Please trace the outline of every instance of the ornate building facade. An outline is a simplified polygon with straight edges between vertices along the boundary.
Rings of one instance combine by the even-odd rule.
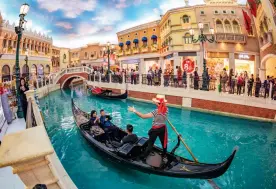
[[[256,1],[250,0],[248,0],[248,6],[256,17],[254,20],[255,20],[255,24],[257,29],[257,33],[259,41],[260,48],[261,60],[260,74],[263,79],[267,77],[268,76],[272,76],[276,77],[276,1],[274,0],[264,0],[259,3],[259,5]]]
[[[21,41],[20,46],[20,70],[21,76],[25,77],[29,73],[30,78],[41,78],[48,75],[51,71],[52,66],[51,62],[52,44],[52,38],[30,30],[25,28]],[[16,24],[10,24],[9,21],[3,19],[0,12],[0,58],[1,80],[2,82],[7,81],[11,81],[15,76],[15,56],[17,41],[17,36],[14,30]]]
[[[253,19],[249,9],[243,5],[239,5],[236,0],[206,0],[204,5],[186,6],[170,10],[161,16],[161,20],[139,26],[117,33],[120,49],[118,53],[121,64],[136,64],[136,67],[139,67],[140,73],[146,73],[149,67],[167,69],[171,69],[180,66],[183,70],[187,63],[193,68],[188,70],[192,73],[196,66],[201,74],[203,70],[203,56],[207,61],[207,66],[211,74],[215,76],[219,74],[223,68],[232,69],[238,73],[246,71],[250,74],[258,74],[260,66],[260,52],[254,23],[247,26],[247,21],[244,15],[245,13],[250,20],[254,20]],[[200,32],[198,25],[200,21],[203,25],[203,31],[210,39],[211,35],[210,30],[212,27],[214,30],[215,43],[206,43],[205,48],[205,53],[199,42],[193,43],[189,30],[194,28],[194,35],[196,39]],[[154,52],[148,51],[146,52],[142,50],[144,44],[142,40],[146,38],[154,39],[147,46],[150,51],[152,43],[157,47]],[[147,28],[151,33],[142,33]],[[139,50],[133,51],[136,46]],[[151,32],[156,28],[154,33]],[[186,0],[186,5],[189,3]]]

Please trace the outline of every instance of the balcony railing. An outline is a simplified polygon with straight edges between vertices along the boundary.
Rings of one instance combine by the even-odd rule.
[[[263,51],[267,48],[273,44],[273,40],[272,33],[270,32],[268,32],[264,34],[263,37],[260,37],[260,41],[261,51]]]
[[[127,55],[131,55],[132,54],[131,49],[126,49],[125,54]]]
[[[134,47],[132,51],[134,55],[135,54],[138,54],[140,52],[139,48],[135,47]]]
[[[151,52],[157,52],[158,51],[158,47],[157,44],[152,44],[151,47]]]
[[[119,50],[118,52],[118,56],[123,56],[124,55],[124,51],[123,50]]]
[[[146,52],[150,51],[149,50],[148,46],[143,46],[142,48],[141,46],[141,51],[142,53]]]
[[[237,43],[246,43],[246,36],[242,34],[238,34],[226,33],[216,33],[215,36],[216,41],[219,42]]]

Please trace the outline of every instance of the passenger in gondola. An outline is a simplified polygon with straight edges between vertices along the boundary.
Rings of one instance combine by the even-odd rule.
[[[99,126],[100,120],[97,116],[97,112],[94,110],[91,111],[90,125],[91,127],[94,126]]]
[[[151,100],[157,105],[157,109],[156,109],[149,113],[145,114],[143,114],[139,112],[133,107],[129,107],[128,110],[134,113],[140,117],[144,119],[153,118],[152,128],[149,130],[148,134],[149,136],[148,145],[145,151],[141,156],[140,158],[144,161],[150,153],[157,138],[158,136],[160,140],[163,148],[163,155],[162,153],[163,159],[163,161],[167,151],[167,143],[168,139],[166,123],[167,119],[168,109],[166,105],[167,100],[166,100],[164,95],[158,95],[154,98]]]
[[[105,112],[102,108],[102,110],[100,110],[100,116],[101,114],[100,119],[100,125],[103,126],[104,125],[106,114],[105,116]]]
[[[127,135],[123,137],[121,141],[119,142],[115,142],[117,141],[112,142],[113,145],[117,147],[123,146],[123,145],[128,143],[133,144],[137,142],[138,140],[138,138],[136,134],[133,134],[133,126],[129,124],[128,124],[126,128]]]
[[[118,133],[117,128],[113,125],[112,121],[111,123],[112,117],[110,115],[106,115],[105,118],[105,120],[102,126],[102,127],[107,135],[108,139],[111,140],[115,140],[113,139],[117,140]]]

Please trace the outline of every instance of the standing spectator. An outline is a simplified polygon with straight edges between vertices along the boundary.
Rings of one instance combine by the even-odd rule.
[[[206,73],[207,79],[206,77],[207,81],[207,88],[209,91],[210,78],[209,72],[209,68],[206,68]]]
[[[161,85],[161,81],[162,71],[161,66],[158,71],[158,76],[160,85]]]
[[[234,86],[235,88],[234,84],[235,86],[234,77],[233,69],[231,67],[229,74],[229,78],[228,82],[229,88],[229,93],[232,94],[234,93]]]
[[[164,85],[165,87],[169,86],[169,81],[170,75],[168,70],[166,68],[164,75]]]
[[[13,115],[11,110],[10,107],[8,97],[8,89],[6,84],[5,83],[3,88],[2,86],[2,82],[0,85],[0,91],[1,99],[4,115],[6,119],[8,124],[11,124],[13,119]]]
[[[135,83],[134,82],[134,70],[132,68],[130,74],[131,80],[131,84]]]
[[[198,69],[196,66],[194,73],[194,89],[197,90],[198,90],[199,86],[199,80]]]
[[[256,80],[255,93],[255,97],[259,97],[259,95],[261,87],[262,84],[260,79],[258,75],[257,74]]]
[[[159,85],[159,74],[157,73],[157,69],[156,71],[155,69],[153,78],[154,84],[155,85]]]
[[[226,92],[226,85],[228,78],[227,71],[226,73],[226,68],[223,68],[223,71],[221,75],[221,79],[222,91],[225,92]]]
[[[180,66],[179,65],[177,72],[178,86],[182,85],[181,84],[182,78],[182,71]]]
[[[269,78],[271,77],[267,76],[267,80],[264,81],[264,87],[265,93],[264,98],[270,97],[269,96],[270,83]]]
[[[255,75],[251,74],[251,77],[248,81],[248,96],[252,96],[252,90],[254,82],[254,76]]]
[[[19,92],[21,104],[25,120],[26,120],[27,112],[27,106],[28,104],[25,92],[29,90],[28,86],[27,86],[24,78],[21,78],[20,81],[20,90]]]
[[[187,88],[187,73],[185,69],[183,72],[182,79],[182,81],[184,88]]]
[[[237,94],[240,95],[241,94],[241,90],[244,82],[242,73],[240,73],[240,75],[237,80]]]
[[[150,68],[147,75],[148,85],[152,85],[152,81],[153,73],[152,68]]]
[[[276,78],[274,78],[273,86],[272,91],[272,99],[275,100],[276,100]]]
[[[177,65],[173,72],[174,75],[173,76],[174,86],[177,87],[178,80],[177,77],[178,70],[178,66]]]

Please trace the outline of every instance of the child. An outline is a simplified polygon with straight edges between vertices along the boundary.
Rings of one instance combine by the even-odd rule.
[[[106,115],[105,117],[105,121],[104,122],[103,127],[106,128],[113,126],[113,124],[111,122],[112,119],[110,115]]]

